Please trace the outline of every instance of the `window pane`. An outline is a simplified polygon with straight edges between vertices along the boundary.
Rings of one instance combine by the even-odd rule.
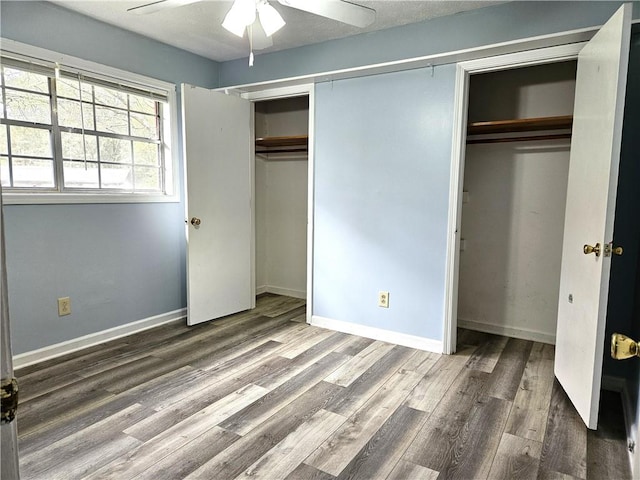
[[[64,186],[68,188],[99,188],[98,164],[90,162],[77,162],[66,161],[63,163],[64,173]]]
[[[131,135],[153,139],[158,139],[158,135],[155,116],[145,115],[131,112]]]
[[[127,112],[109,108],[96,106],[96,130],[101,131],[124,135],[128,135],[128,117]]]
[[[83,119],[80,112],[80,103],[76,101],[60,99],[58,99],[58,121],[60,126],[82,129],[83,127]],[[83,102],[84,120],[84,129],[95,130],[92,105]]]
[[[131,166],[123,165],[110,165],[100,164],[101,172],[102,188],[132,189],[131,172]]]
[[[7,129],[6,125],[0,125],[0,154],[8,154],[8,148]]]
[[[52,157],[50,137],[50,131],[46,129],[42,129],[25,127],[10,126],[11,143],[12,153],[14,155],[36,156],[43,157]]]
[[[133,141],[134,155],[134,163],[140,165],[149,165],[158,166],[160,163],[159,158],[159,154],[158,145],[156,144],[141,142],[137,142]]]
[[[10,186],[9,162],[7,157],[0,157],[0,178],[2,186]]]
[[[130,106],[130,110],[147,113],[154,115],[156,114],[156,101],[146,98],[133,95],[129,95]]]
[[[127,95],[126,93],[98,86],[94,86],[95,102],[101,104],[109,106],[123,108],[127,109]]]
[[[50,102],[48,96],[37,94],[33,94],[25,92],[14,91],[6,89],[6,100],[7,118],[17,120],[39,123],[51,124]]]
[[[35,91],[48,94],[49,92],[47,77],[43,75],[5,67],[4,70],[5,86],[20,88],[27,90]]]
[[[112,138],[100,137],[99,141],[100,149],[100,160],[104,162],[131,163],[131,142],[128,140],[124,140]]]
[[[84,148],[83,145],[83,135],[73,133],[61,132],[62,144],[62,150],[63,158],[67,159],[84,160],[85,158],[85,147],[86,149],[86,159],[96,161],[98,160],[97,149],[97,140],[95,136],[89,135],[84,135]]]
[[[13,187],[32,187],[39,188],[55,186],[54,175],[53,160],[49,160],[13,158]]]
[[[65,97],[80,100],[80,93],[79,95],[80,88],[76,79],[62,78],[56,81],[57,95],[59,97]],[[82,100],[88,102],[93,102],[92,86],[81,82],[82,92]]]
[[[160,180],[160,172],[159,168],[153,167],[141,167],[138,166],[134,167],[135,179],[135,186],[136,190],[151,190],[158,191],[161,189]]]

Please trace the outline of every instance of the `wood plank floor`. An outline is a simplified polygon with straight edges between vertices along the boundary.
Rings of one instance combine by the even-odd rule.
[[[620,401],[617,395],[604,392],[602,421],[598,432],[587,431],[553,376],[553,346],[464,330],[460,330],[458,354],[444,356],[305,325],[304,301],[264,294],[254,310],[193,327],[173,323],[19,370],[21,402],[18,413],[21,474],[23,479],[192,479],[219,480],[251,477],[273,479],[511,479],[630,479]]]

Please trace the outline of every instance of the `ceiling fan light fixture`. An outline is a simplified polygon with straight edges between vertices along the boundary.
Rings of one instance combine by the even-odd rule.
[[[261,25],[266,35],[271,36],[283,27],[286,23],[278,11],[265,0],[260,0],[257,4],[257,9]]]
[[[240,37],[243,37],[245,28],[256,20],[256,7],[255,0],[236,0],[227,14],[222,24],[223,27],[232,33]]]

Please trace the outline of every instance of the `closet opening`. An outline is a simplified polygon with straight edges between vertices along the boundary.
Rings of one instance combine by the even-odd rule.
[[[309,163],[308,158],[309,111],[309,95],[255,102],[255,172],[254,176],[255,188],[254,200],[255,204],[255,279],[256,295],[270,293],[305,299],[307,298],[307,254],[308,192]]]
[[[562,249],[576,71],[575,60],[470,75],[469,88],[467,140],[464,164],[458,283],[457,325],[462,328],[555,344]]]

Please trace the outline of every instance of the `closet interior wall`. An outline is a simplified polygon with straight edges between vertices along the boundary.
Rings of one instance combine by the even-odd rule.
[[[459,277],[458,326],[555,344],[555,336],[570,145],[570,140],[537,140],[505,143],[467,144],[465,159]],[[566,115],[573,115],[576,62],[564,62],[475,75],[470,78],[468,122],[491,121]]]
[[[306,152],[289,153],[256,154],[255,163],[256,265],[256,294],[270,292],[302,298],[306,298],[307,212],[307,190],[308,162]],[[282,99],[255,103],[255,138],[301,135],[308,135],[308,96]]]

